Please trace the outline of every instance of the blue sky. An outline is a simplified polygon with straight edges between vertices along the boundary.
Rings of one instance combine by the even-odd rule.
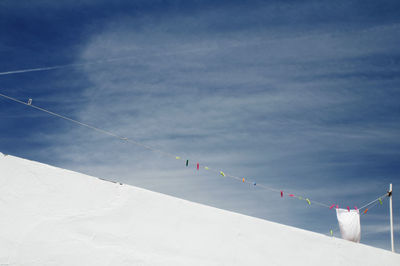
[[[0,1],[0,72],[20,69],[82,63],[118,58],[118,60],[53,70],[0,76],[1,93],[23,100],[33,98],[34,104],[181,156],[238,176],[244,176],[273,187],[302,194],[318,201],[346,206],[359,206],[384,193],[391,181],[396,191],[399,185],[400,134],[400,4],[396,1],[256,1],[111,1],[43,1]],[[335,212],[316,206],[309,207],[303,201],[293,200],[204,171],[196,171],[193,164],[187,168],[179,161],[172,160],[137,146],[130,145],[0,98],[0,151],[6,153],[142,187],[194,201],[322,233],[336,228]],[[383,205],[373,208],[362,219],[362,243],[389,249],[388,200]],[[396,238],[400,239],[400,197],[394,193]]]

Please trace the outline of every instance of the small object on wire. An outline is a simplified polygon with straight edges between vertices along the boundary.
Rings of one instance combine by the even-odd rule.
[[[364,214],[366,214],[368,212],[368,208],[366,208],[363,213]]]
[[[381,198],[377,199],[379,200],[380,205],[383,205],[382,199]]]
[[[357,206],[354,206],[354,209],[357,210],[358,210]]]
[[[350,213],[350,209],[349,206],[347,206],[347,209]]]
[[[300,200],[302,200],[304,199],[300,196],[298,196],[299,201]]]
[[[332,204],[330,208],[328,209],[332,209],[335,205],[336,204]]]
[[[339,209],[339,205],[336,205],[336,209]]]
[[[222,171],[220,171],[220,175],[225,177],[226,176],[224,172]]]
[[[254,182],[254,186],[256,186],[256,182]]]
[[[182,158],[178,156],[174,157],[178,160],[180,160]]]
[[[242,178],[242,182],[244,183],[245,182],[245,178]]]
[[[205,170],[209,170],[209,167],[205,166],[204,168]]]
[[[27,105],[31,105],[32,103],[32,99],[30,98],[29,97]]]
[[[126,137],[122,137],[121,140],[128,141],[128,138]]]
[[[311,205],[311,203],[309,199],[307,197],[306,200],[309,205]]]
[[[186,160],[186,167],[188,167],[189,161],[190,160]]]
[[[290,197],[294,197],[294,194],[289,194]]]
[[[333,236],[333,230],[331,228],[330,233],[330,235]]]
[[[199,163],[197,163],[197,170],[199,170]]]
[[[283,196],[283,191],[280,191],[280,194],[282,198]]]

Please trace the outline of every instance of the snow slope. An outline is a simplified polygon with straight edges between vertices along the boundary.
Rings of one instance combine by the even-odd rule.
[[[387,251],[263,220],[190,202],[180,199],[131,186],[118,184],[70,171],[10,156],[5,156],[0,153],[0,265],[59,265],[77,266],[129,265],[298,265],[400,265],[400,256]]]

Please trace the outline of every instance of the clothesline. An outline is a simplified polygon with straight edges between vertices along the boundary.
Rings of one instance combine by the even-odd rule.
[[[189,163],[189,160],[173,154],[172,153],[163,151],[142,143],[100,128],[79,121],[34,105],[31,98],[27,103],[17,99],[0,93],[1,97],[5,98],[24,105],[71,122],[88,128],[93,130],[110,136],[129,143],[140,146],[152,151],[169,157],[178,160],[182,160],[185,162],[187,167]],[[281,197],[286,196],[300,200],[306,201],[309,205],[313,204],[331,209],[335,206],[338,208],[336,204],[329,205],[325,203],[310,199],[293,193],[289,193],[284,190],[273,188],[263,184],[259,184],[250,178],[245,177],[241,177],[230,174],[223,171],[211,168],[207,166],[201,166],[205,170],[213,172],[224,177],[229,177],[239,181],[245,183],[255,186],[277,193],[279,193]],[[365,208],[374,203],[381,200],[381,198],[388,194],[384,194],[383,196],[379,197],[359,208],[360,211]],[[201,169],[199,161],[194,160],[197,164],[197,170]]]
[[[360,210],[365,208],[376,202],[383,200],[381,199],[388,196],[388,192],[386,193],[372,201],[366,204],[360,208],[359,208]]]

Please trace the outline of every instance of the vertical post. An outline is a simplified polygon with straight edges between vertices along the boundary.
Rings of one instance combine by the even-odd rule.
[[[390,183],[390,187],[388,192],[390,203],[390,221],[391,237],[391,248],[392,252],[395,252],[394,245],[394,241],[393,224],[393,217],[392,200],[392,183]]]

